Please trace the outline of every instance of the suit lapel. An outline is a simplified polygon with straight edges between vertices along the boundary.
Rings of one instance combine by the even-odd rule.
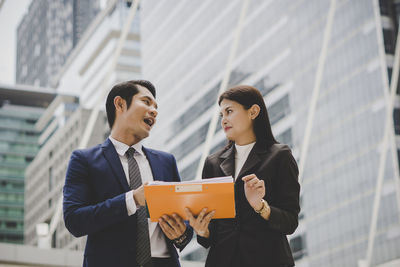
[[[103,153],[115,176],[118,181],[121,185],[125,192],[130,190],[124,171],[119,157],[112,142],[108,139],[102,144]]]
[[[220,164],[220,167],[225,176],[234,176],[234,169],[235,165],[234,156],[234,146],[232,145],[231,147],[218,157],[222,160]]]
[[[262,147],[261,144],[256,143],[253,148],[250,152],[243,166],[238,175],[238,177],[240,177],[247,173],[251,170],[260,162],[261,162],[262,154],[266,153],[268,151]]]
[[[158,154],[155,153],[151,150],[144,147],[142,147],[142,149],[145,154],[148,161],[149,162],[153,177],[153,181],[154,180],[166,181],[168,177],[163,177],[162,168],[161,169],[162,164],[161,159],[160,159]]]

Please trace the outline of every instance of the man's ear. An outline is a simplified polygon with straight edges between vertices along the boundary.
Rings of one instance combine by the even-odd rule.
[[[120,96],[116,96],[114,99],[114,105],[116,109],[116,113],[117,111],[122,112],[126,110],[126,101],[122,98]]]
[[[253,104],[250,108],[249,110],[250,116],[252,120],[256,119],[260,112],[260,106],[256,104]]]

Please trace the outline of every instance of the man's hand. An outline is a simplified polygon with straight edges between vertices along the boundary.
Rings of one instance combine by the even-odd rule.
[[[137,205],[141,206],[145,206],[146,201],[145,203],[144,189],[144,185],[146,185],[149,183],[147,182],[143,184],[138,188],[134,190],[133,191],[133,197],[136,204]]]
[[[185,233],[186,229],[186,225],[183,220],[180,216],[174,213],[172,216],[167,215],[163,215],[159,220],[159,224],[162,230],[167,237],[171,240],[173,240],[179,238]]]
[[[192,214],[189,208],[185,208],[185,212],[189,219],[190,224],[193,228],[196,231],[197,235],[207,238],[208,238],[210,233],[209,234],[208,226],[211,220],[215,213],[215,210],[211,211],[207,213],[207,208],[203,208],[199,215],[196,217]]]
[[[261,201],[262,199],[265,195],[265,188],[264,181],[259,179],[258,178],[255,174],[251,174],[241,178],[244,182],[244,187],[245,195],[249,203],[253,208],[253,209],[257,210],[261,209],[263,205]]]

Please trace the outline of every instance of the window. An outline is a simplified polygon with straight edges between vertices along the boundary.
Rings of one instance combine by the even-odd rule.
[[[302,235],[295,237],[294,238],[290,240],[290,245],[293,255],[294,260],[298,260],[300,259],[305,255],[306,255],[305,241],[304,239]]]
[[[398,161],[399,164],[399,170],[400,168],[400,150],[397,150],[398,158],[399,163]]]
[[[193,180],[195,177],[196,173],[200,158],[199,158],[194,161],[181,172],[180,171],[181,177],[181,179],[184,181]]]
[[[393,30],[389,29],[383,29],[384,44],[385,48],[385,52],[389,54],[394,54],[395,46],[395,36]]]
[[[279,121],[279,120],[283,118],[290,113],[290,110],[289,99],[288,95],[285,95],[285,96],[275,103],[268,108],[267,106],[267,109],[270,121],[271,126],[272,125]]]
[[[27,75],[28,69],[27,71],[27,66],[25,63],[22,68],[21,75],[23,77]]]
[[[17,228],[17,223],[15,222],[6,222],[6,228]]]
[[[394,121],[395,133],[396,135],[400,135],[400,109],[394,109],[393,116]]]
[[[280,84],[275,83],[277,84],[270,85],[266,84],[267,82],[266,83],[267,78],[263,78],[265,79],[262,79],[253,86],[255,87],[260,91],[263,96],[267,95],[269,93],[279,86]]]
[[[40,55],[40,51],[41,49],[40,44],[36,44],[35,46],[34,53],[35,58],[36,57]]]
[[[178,161],[197,147],[203,142],[204,142],[207,134],[208,129],[210,122],[208,122],[196,131],[188,138],[179,145],[174,149],[171,152],[176,158]]]
[[[49,191],[51,191],[53,186],[53,174],[52,167],[50,167],[49,170],[49,178],[48,176],[49,181],[48,179],[49,185],[48,183],[49,187]]]
[[[291,148],[293,144],[292,141],[292,133],[291,128],[287,129],[287,130],[276,137],[277,141],[283,144],[288,144]]]
[[[205,112],[214,104],[217,97],[219,87],[220,83],[218,83],[218,84],[200,99],[190,108],[190,112],[184,112],[173,124],[173,129],[175,129],[172,134],[167,140],[168,143],[171,140],[176,137],[176,134],[178,134],[180,130],[185,128],[197,118],[202,114]]]

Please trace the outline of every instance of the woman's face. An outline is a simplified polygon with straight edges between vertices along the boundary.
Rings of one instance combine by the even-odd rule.
[[[243,145],[251,143],[256,141],[255,134],[253,128],[253,120],[257,117],[259,110],[257,111],[258,105],[254,105],[250,109],[246,110],[242,105],[237,102],[227,99],[223,99],[220,104],[220,114],[222,118],[221,125],[226,135],[227,139],[233,141],[239,145]]]

